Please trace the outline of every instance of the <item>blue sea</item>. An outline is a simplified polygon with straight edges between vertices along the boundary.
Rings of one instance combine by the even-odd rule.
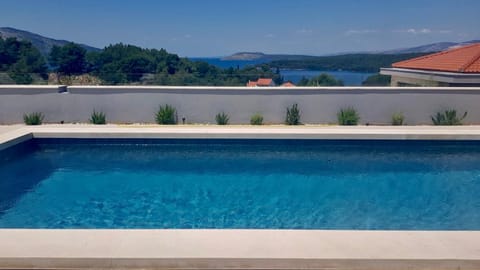
[[[319,75],[325,73],[335,77],[337,79],[342,80],[345,86],[359,86],[370,76],[375,73],[358,72],[342,71],[314,70],[295,70],[285,69],[280,71],[281,75],[283,76],[285,81],[292,81],[293,83],[297,83],[304,77],[308,79]],[[242,68],[249,65],[255,65],[267,62],[264,60],[245,61],[233,60],[227,60],[225,61],[220,58],[190,58],[191,60],[196,61],[204,61],[216,66],[223,68],[231,68],[229,67],[238,68]]]
[[[251,65],[255,65],[268,62],[269,61],[261,60],[241,60],[243,61],[235,60],[223,60],[220,58],[203,58],[199,57],[195,58],[196,57],[192,58],[189,58],[190,60],[195,61],[203,61],[221,68],[231,68],[229,67],[236,68],[242,68]]]
[[[41,138],[0,153],[0,228],[170,228],[317,229],[424,230],[480,230],[480,142],[370,141],[227,140],[47,140]]]

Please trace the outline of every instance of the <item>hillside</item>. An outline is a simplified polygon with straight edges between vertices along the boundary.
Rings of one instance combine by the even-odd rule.
[[[384,51],[380,53],[387,54],[395,54],[418,53],[429,53],[441,51],[457,47],[480,42],[480,40],[471,40],[473,41],[459,42],[442,42],[424,45],[415,47],[398,49]]]
[[[280,54],[267,54],[260,52],[241,52],[228,56],[222,58],[221,60],[229,61],[234,60],[241,61],[262,60],[266,62],[273,61],[292,61],[313,60],[319,57],[333,57],[345,55],[366,55],[370,54],[374,55],[381,54],[391,55],[425,53],[432,53],[470,44],[480,42],[480,40],[470,40],[472,41],[458,42],[441,42],[406,48],[401,48],[389,50],[379,51],[356,52],[340,53],[329,55],[318,56],[302,55]]]
[[[259,52],[240,52],[232,55],[221,58],[221,60],[226,61],[230,61],[234,60],[239,61],[243,61],[262,60],[266,62],[270,61],[285,60],[297,60],[306,59],[314,57],[315,56],[301,55],[278,54],[266,54]]]
[[[390,67],[392,63],[424,55],[428,53],[410,53],[408,54],[351,54],[331,56],[326,56],[312,57],[307,59],[295,60],[281,60],[269,62],[267,65],[271,68],[290,69],[315,70],[340,70],[360,72],[378,72],[381,67]]]
[[[241,52],[225,57],[224,57],[220,60],[229,61],[237,60],[240,61],[249,61],[254,60],[263,59],[268,56],[267,55],[263,53],[257,52]]]
[[[30,41],[41,53],[42,55],[47,56],[53,46],[63,46],[71,41],[64,40],[59,40],[46,37],[33,33],[26,31],[13,28],[9,27],[0,27],[0,35],[4,38],[14,37],[20,40]],[[88,51],[100,51],[100,49],[90,46],[82,44],[78,44],[84,48]]]

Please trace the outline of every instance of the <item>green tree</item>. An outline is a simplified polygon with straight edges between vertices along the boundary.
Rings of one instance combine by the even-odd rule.
[[[55,46],[52,49],[49,56],[50,65],[58,72],[67,75],[76,75],[85,73],[87,65],[86,58],[86,50],[78,44],[73,43],[69,43],[66,45],[61,47]]]
[[[31,75],[28,71],[28,66],[27,66],[22,62],[18,62],[13,65],[8,71],[8,76],[9,74],[10,78],[14,80],[16,84],[30,84],[34,81]]]
[[[101,52],[88,54],[89,65],[92,69],[92,74],[96,75],[109,84],[113,84],[133,82],[139,81],[145,73],[155,73],[157,68],[156,64],[162,61],[157,54],[162,54],[161,51],[144,49],[134,46],[121,44],[111,45],[103,49]]]
[[[246,67],[242,69],[222,69],[201,61],[191,61],[186,58],[180,58],[178,55],[169,53],[164,49],[146,49],[135,46],[120,43],[120,44],[111,45],[98,52],[91,52],[86,55],[87,66],[90,71],[90,74],[99,77],[105,84],[118,84],[133,83],[167,85],[191,85],[234,86],[245,85],[248,80],[256,80],[261,77],[271,78],[279,82],[282,77],[267,65],[253,66]]]
[[[308,80],[308,81],[305,86],[343,86],[343,82],[340,80],[334,79],[336,78],[332,76],[325,73],[323,73],[319,75]],[[301,80],[302,85],[306,83],[305,82]]]
[[[362,83],[363,86],[390,86],[391,80],[391,76],[387,75],[376,74],[370,76],[364,81]]]
[[[307,79],[304,75],[299,82],[298,81],[297,86],[307,86],[309,81],[308,78]]]
[[[0,37],[0,71],[7,72],[12,79],[18,84],[29,84],[33,82],[32,74],[34,73],[40,75],[43,79],[47,79],[47,66],[44,58],[38,50],[30,42],[17,40],[16,38],[8,38],[4,40]]]
[[[19,53],[21,45],[21,42],[17,40],[14,38],[8,38],[4,40],[4,39],[0,37],[0,69],[1,71],[5,71],[9,69],[9,67],[17,61],[19,57]]]
[[[126,75],[127,80],[131,82],[138,81],[139,81],[144,74],[147,73],[151,72],[150,64],[150,58],[146,56],[142,55],[135,55],[127,57],[125,60],[122,61],[121,67],[122,65],[122,70]]]

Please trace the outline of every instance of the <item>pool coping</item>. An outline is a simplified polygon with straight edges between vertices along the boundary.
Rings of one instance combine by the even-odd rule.
[[[79,268],[143,268],[198,269],[290,269],[295,268],[314,269],[480,269],[480,231],[377,231],[361,230],[357,231],[339,230],[55,230],[33,229],[0,229],[0,268],[74,269]],[[121,126],[117,125],[98,126],[84,125],[47,125],[33,127],[21,126],[0,134],[0,150],[33,138],[198,138],[281,139],[368,139],[391,140],[480,140],[480,126],[438,127],[425,126],[399,127],[360,126],[356,127],[317,126],[288,127],[284,126],[271,126],[259,127],[237,126],[222,127],[214,126],[177,126],[171,127],[148,125]]]
[[[0,233],[0,268],[144,268],[195,269],[371,269],[480,269],[480,231],[377,231],[303,230],[56,230],[2,229]]]
[[[59,124],[36,126],[20,126],[8,132],[0,133],[0,147],[12,139],[16,140],[23,135],[38,138],[144,138],[197,138],[254,139],[324,139],[347,140],[480,140],[480,125],[458,126],[340,126],[318,125],[289,126],[281,125],[258,126],[242,125],[219,126],[215,125],[177,125],[173,126],[163,125],[113,125]]]

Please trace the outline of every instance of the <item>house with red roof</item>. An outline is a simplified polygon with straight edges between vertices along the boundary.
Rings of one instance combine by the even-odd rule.
[[[290,81],[286,81],[288,82],[284,82],[281,86],[282,87],[296,87],[296,85]]]
[[[256,81],[250,81],[250,79],[246,85],[248,87],[265,87],[276,86],[275,82],[270,78],[260,78]]]
[[[386,75],[391,75],[391,86],[480,86],[480,42],[456,48],[403,61],[397,62],[392,64],[392,68],[381,68],[381,74]]]

